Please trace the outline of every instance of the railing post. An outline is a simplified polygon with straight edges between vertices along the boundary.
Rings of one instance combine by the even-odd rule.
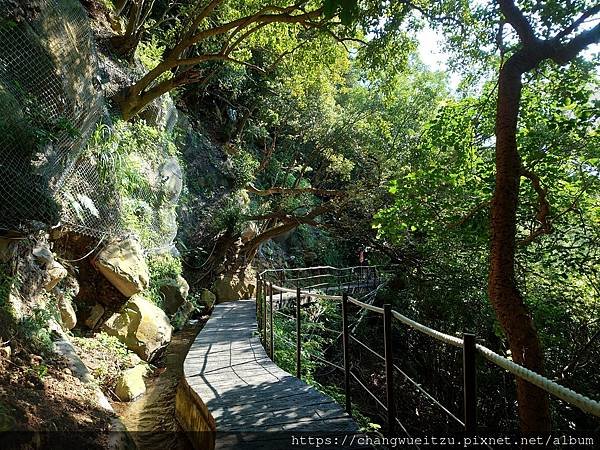
[[[383,314],[384,326],[385,362],[386,384],[386,396],[387,418],[387,429],[388,433],[393,433],[395,426],[395,413],[394,390],[394,377],[392,339],[392,312],[390,304],[384,304],[384,316]]]
[[[267,288],[265,285],[265,295],[263,296],[262,311],[262,323],[264,342],[263,346],[264,344],[265,349],[267,349],[267,306],[266,308],[267,301]],[[271,284],[272,283],[267,284],[270,286]]]
[[[296,366],[296,375],[298,379],[301,379],[301,314],[300,310],[301,302],[301,291],[300,287],[297,287],[296,304]]]
[[[464,399],[464,414],[465,432],[470,433],[476,432],[477,428],[477,393],[476,370],[476,336],[472,333],[463,333],[463,377]]]
[[[257,321],[259,329],[260,331],[261,323],[260,325],[261,311],[260,309],[261,305],[261,300],[262,280],[258,277],[257,284],[256,301],[257,317]]]
[[[350,380],[350,368],[349,345],[348,309],[348,294],[343,292],[342,299],[342,322],[343,334],[342,334],[344,369],[344,380],[345,402],[345,406],[346,412],[350,415],[352,415],[351,403]]]
[[[273,337],[274,339],[273,320],[273,289],[271,284],[270,289],[270,305],[269,312],[270,334],[270,338],[269,342],[270,354],[272,360],[274,360],[274,342]]]

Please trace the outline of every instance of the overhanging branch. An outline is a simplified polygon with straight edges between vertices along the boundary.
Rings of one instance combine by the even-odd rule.
[[[247,191],[259,196],[282,195],[298,195],[306,193],[315,194],[313,195],[328,197],[341,197],[347,194],[345,191],[333,190],[314,188],[292,188],[274,187],[262,190],[258,189],[251,184],[246,187]]]

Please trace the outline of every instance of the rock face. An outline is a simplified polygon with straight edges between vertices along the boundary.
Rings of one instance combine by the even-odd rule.
[[[252,297],[254,294],[256,287],[256,283],[255,279],[246,273],[245,274],[225,275],[221,275],[215,282],[212,291],[216,294],[217,303],[221,303],[225,301],[244,299]]]
[[[167,345],[171,338],[172,327],[167,316],[162,310],[140,295],[136,295],[127,302],[120,313],[115,314],[107,320],[102,329],[108,334],[116,337],[145,361],[151,361],[163,347]]]
[[[11,258],[13,254],[14,241],[10,239],[8,239],[0,238],[0,262],[4,263],[9,261]]]
[[[142,248],[139,242],[134,237],[110,242],[98,255],[95,264],[99,271],[126,297],[130,297],[146,289],[149,284],[149,270],[144,258]]]
[[[159,175],[161,182],[161,188],[165,201],[176,203],[180,195],[183,185],[183,177],[182,170],[176,157],[170,157],[159,167]]]
[[[253,222],[251,222],[242,232],[240,236],[243,243],[245,243],[249,241],[258,235],[259,231],[258,226]]]
[[[166,313],[170,316],[176,313],[180,306],[185,303],[189,293],[189,286],[186,280],[183,277],[179,276],[175,279],[166,281],[160,287],[160,291],[164,298],[164,308]]]
[[[118,379],[115,392],[121,401],[130,401],[145,393],[146,389],[143,376],[144,377],[147,371],[147,367],[142,364],[130,369],[125,370]]]

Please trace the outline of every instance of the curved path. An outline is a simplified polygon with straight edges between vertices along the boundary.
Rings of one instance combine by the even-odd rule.
[[[217,305],[208,321],[193,343],[184,363],[184,375],[188,384],[201,398],[215,420],[217,429],[216,448],[275,448],[279,449],[292,447],[291,437],[294,433],[331,435],[339,447],[347,447],[358,431],[357,425],[337,403],[275,365],[266,354],[257,336],[256,305],[254,300],[240,300]],[[326,448],[338,447],[334,445]]]

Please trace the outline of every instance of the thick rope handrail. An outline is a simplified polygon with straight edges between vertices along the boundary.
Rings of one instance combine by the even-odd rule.
[[[363,265],[361,266],[356,266],[340,268],[335,267],[331,266],[320,266],[297,268],[290,268],[270,269],[266,269],[259,273],[259,277],[262,277],[265,273],[282,272],[286,272],[307,271],[329,269],[327,270],[344,271],[358,269],[370,269],[379,268],[385,266],[377,265]]]
[[[587,413],[600,417],[600,402],[578,393],[555,382],[502,356],[497,354],[486,347],[476,343],[477,350],[487,359],[498,366],[503,368],[517,376],[537,386],[547,392],[564,401],[577,407]]]
[[[352,297],[348,297],[348,301],[360,307],[371,311],[379,314],[383,314],[384,311],[383,308],[377,307],[374,306],[360,301]]]
[[[578,408],[587,413],[600,417],[600,402],[578,393],[555,382],[500,355],[480,344],[476,344],[476,349],[488,360],[498,366],[542,389],[552,395]],[[459,348],[463,348],[463,340],[458,337],[443,333],[413,320],[392,309],[392,316],[396,319],[412,328],[437,340]],[[362,302],[349,296],[348,301],[362,308],[381,314],[383,313],[383,308],[376,307]],[[341,300],[342,296],[329,295],[300,291],[301,295],[333,300]],[[297,290],[272,285],[272,289],[282,292],[287,292],[296,294]]]
[[[433,338],[442,342],[458,347],[463,348],[463,343],[462,339],[454,336],[443,333],[428,327],[405,316],[401,314],[394,310],[392,310],[392,315],[394,318],[416,330]]]

